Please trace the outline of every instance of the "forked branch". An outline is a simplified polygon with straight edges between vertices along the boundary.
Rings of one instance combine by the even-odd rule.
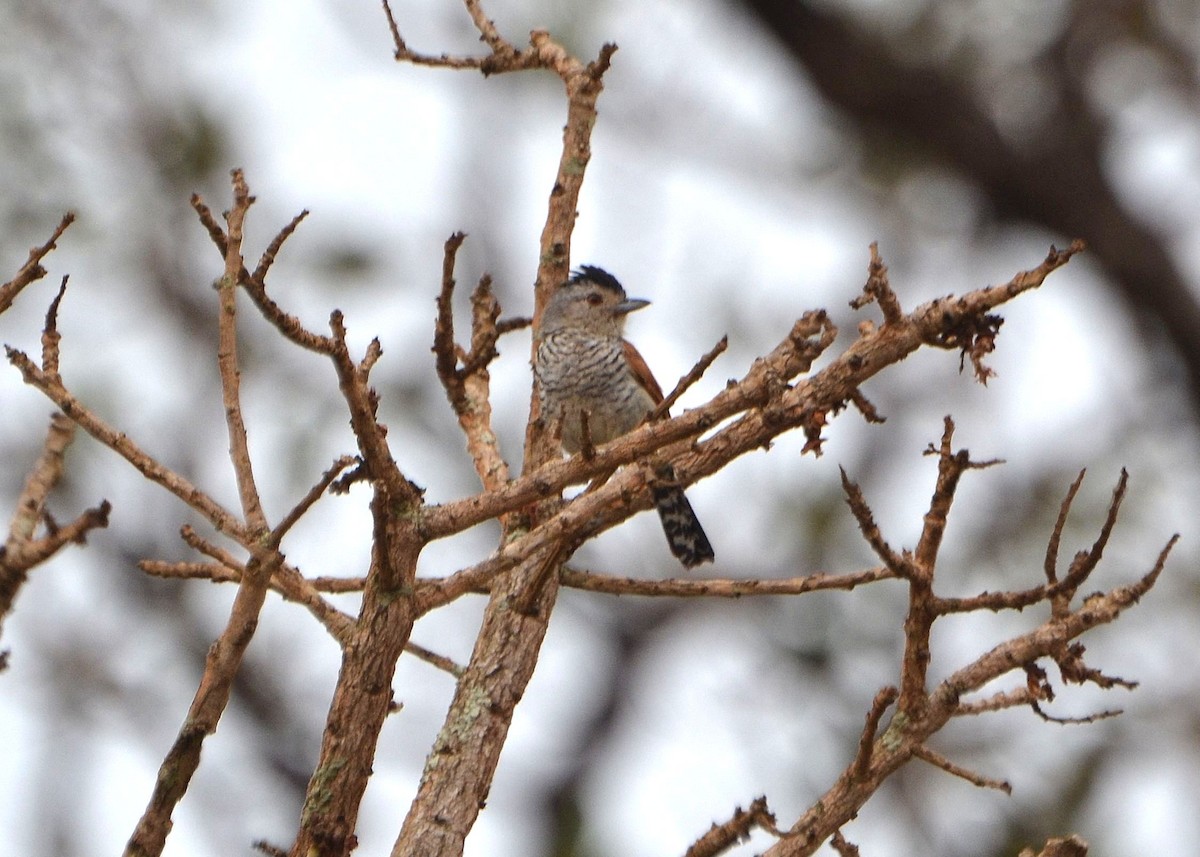
[[[958,669],[930,691],[925,684],[930,662],[929,633],[938,617],[963,610],[969,601],[975,609],[993,609],[995,603],[984,599],[940,599],[934,591],[938,549],[960,475],[978,465],[950,447],[953,425],[949,418],[938,453],[939,477],[917,551],[903,554],[917,568],[903,577],[909,589],[909,611],[905,626],[906,645],[901,666],[900,691],[885,687],[875,698],[855,757],[837,781],[765,854],[769,857],[811,854],[849,821],[886,778],[914,756],[980,787],[1011,791],[1008,782],[981,775],[948,759],[927,743],[952,717],[982,714],[1024,705],[1046,718],[1039,705],[1055,696],[1039,660],[1054,660],[1066,682],[1088,682],[1104,688],[1133,686],[1131,682],[1107,676],[1083,663],[1083,648],[1076,639],[1093,627],[1113,621],[1153,587],[1178,536],[1169,539],[1150,570],[1138,581],[1090,596],[1073,608],[1070,596],[1096,565],[1114,527],[1128,477],[1123,472],[1093,549],[1081,553],[1066,577],[1058,581],[1049,559],[1046,572],[1048,583],[1035,590],[1046,607],[1047,617],[1034,629],[1002,643]],[[854,489],[852,506],[865,536],[879,554],[896,557],[877,529],[862,494]],[[975,701],[963,701],[963,697],[1016,670],[1028,676],[1024,686]],[[1078,479],[1069,490],[1051,537],[1047,557],[1055,556],[1066,519],[1066,511],[1081,485]],[[877,734],[885,709],[898,699],[897,709],[885,731]],[[1116,713],[1105,710],[1089,717],[1060,722],[1090,722]]]

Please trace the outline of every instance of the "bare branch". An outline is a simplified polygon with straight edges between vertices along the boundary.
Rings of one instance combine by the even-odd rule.
[[[498,335],[502,335],[532,326],[532,318],[519,316],[499,320],[496,326]]]
[[[55,377],[59,376],[61,334],[57,328],[57,322],[58,312],[65,294],[68,281],[68,277],[64,275],[58,291],[48,307],[41,338],[42,348],[42,370]]]
[[[1070,509],[1075,498],[1082,485],[1086,472],[1086,468],[1081,470],[1069,489],[1060,506],[1059,513],[1048,541],[1044,565],[1044,572],[1048,583],[1053,584],[1057,582],[1057,566],[1059,549],[1064,528],[1068,519]]]
[[[288,601],[302,605],[322,624],[334,639],[343,645],[347,643],[354,628],[354,619],[331,605],[321,597],[319,590],[296,569],[285,564],[276,571],[269,587]],[[231,557],[228,562],[166,562],[155,560],[140,560],[137,566],[146,573],[160,578],[195,579],[207,580],[214,583],[240,583],[244,572],[244,565]]]
[[[982,361],[995,348],[995,340],[1003,320],[998,316],[978,312],[958,313],[952,309],[946,314],[944,327],[937,331],[930,331],[926,342],[937,347],[960,349],[963,360],[970,358],[978,381],[984,384],[993,373]],[[982,291],[1000,298],[996,303],[1002,303],[1030,289],[1040,286],[1049,274],[1066,264],[1071,257],[1085,250],[1084,242],[1076,238],[1066,250],[1059,250],[1052,246],[1045,260],[1035,269],[1019,273],[1005,285],[991,287]]]
[[[1038,696],[1026,686],[1010,691],[1003,691],[983,699],[959,703],[953,716],[975,716],[981,714],[1034,704],[1038,701]]]
[[[839,467],[843,487],[847,503],[865,539],[872,549],[894,576],[908,578],[913,574],[908,557],[897,554],[886,542],[858,485],[850,480],[844,468]]]
[[[238,363],[236,313],[236,290],[243,268],[241,248],[244,219],[254,199],[250,194],[242,170],[233,170],[234,205],[227,217],[228,231],[224,274],[218,284],[219,311],[218,316],[219,341],[217,354],[230,447],[229,451],[246,523],[255,537],[265,533],[269,528],[255,481],[240,400],[240,369]]]
[[[405,645],[404,650],[431,665],[446,672],[456,679],[461,678],[466,669],[447,657],[438,654],[424,647],[410,641]]]
[[[477,69],[487,74],[551,67],[535,46],[524,51],[517,51],[513,45],[500,36],[493,22],[486,17],[477,0],[465,0],[466,7],[483,39],[493,51],[488,57],[457,57],[446,54],[434,55],[420,53],[410,49],[400,33],[398,25],[387,0],[383,0],[383,6],[393,40],[395,59],[417,65],[457,69]]]
[[[724,579],[676,579],[654,580],[620,577],[566,568],[561,571],[561,584],[572,588],[613,595],[630,595],[660,597],[699,597],[736,598],[759,595],[795,595],[824,590],[851,590],[861,585],[895,578],[895,574],[885,567],[877,567],[866,571],[844,574],[832,574],[818,573],[794,578],[778,579],[753,578],[744,580]]]
[[[153,857],[162,853],[175,805],[182,799],[199,764],[202,743],[215,730],[230,698],[233,682],[254,633],[271,579],[282,562],[282,554],[258,543],[268,527],[254,481],[244,424],[241,416],[236,341],[236,289],[242,269],[241,242],[245,215],[253,201],[241,170],[233,170],[234,205],[227,218],[229,224],[224,275],[219,282],[218,358],[230,444],[230,457],[234,469],[253,554],[243,571],[225,629],[207,652],[204,671],[186,719],[161,766],[150,801],[126,847],[126,857]]]
[[[1107,709],[1088,715],[1073,717],[1064,717],[1052,715],[1046,712],[1037,701],[1033,701],[1029,707],[1043,720],[1049,723],[1054,723],[1062,725],[1086,725],[1121,715],[1124,711],[1120,709]]]
[[[699,380],[721,353],[728,349],[728,335],[723,335],[716,345],[698,360],[694,366],[681,378],[674,388],[654,410],[647,418],[647,422],[652,422],[667,414],[671,408],[686,391]]]
[[[199,764],[201,748],[205,739],[213,733],[230,697],[233,681],[256,625],[266,592],[266,585],[282,557],[274,553],[262,559],[253,558],[242,578],[226,627],[208,651],[203,674],[188,714],[162,764],[148,805],[125,849],[125,857],[152,857],[161,853],[172,826],[171,816],[175,805],[182,799]]]
[[[340,593],[361,592],[365,587],[367,580],[363,577],[317,577],[309,579],[315,590],[323,592]]]
[[[765,796],[755,799],[747,809],[737,807],[729,820],[719,825],[715,824],[701,837],[692,844],[685,853],[685,857],[714,857],[747,838],[755,827],[760,828],[772,833],[777,833],[774,814],[770,812]]]
[[[457,253],[467,235],[462,232],[455,232],[445,241],[444,250],[442,287],[436,302],[437,310],[433,348],[437,373],[456,412],[460,410],[464,396],[461,376],[458,370],[459,354],[454,338],[454,327],[452,297],[455,286],[454,266]]]
[[[872,402],[859,390],[856,390],[851,393],[850,400],[869,423],[880,424],[886,422],[886,417],[881,416]]]
[[[888,686],[877,692],[867,716],[865,725],[860,737],[856,757],[850,768],[850,778],[861,778],[867,775],[871,764],[873,751],[879,725],[885,712],[899,698],[899,691],[894,687]]]
[[[301,347],[321,354],[332,355],[335,346],[332,339],[308,330],[297,318],[285,312],[266,292],[265,280],[266,274],[283,243],[308,212],[303,211],[278,233],[262,256],[253,277],[243,265],[239,271],[238,280],[265,319],[279,330],[288,340]],[[224,260],[228,251],[228,239],[211,211],[198,194],[192,194],[191,204]]]
[[[58,240],[75,219],[74,212],[67,212],[63,217],[49,239],[43,244],[31,249],[27,261],[9,281],[0,286],[0,315],[7,310],[26,286],[46,276],[47,271],[40,263],[52,250],[56,249]]]
[[[834,832],[830,840],[831,845],[840,857],[860,857],[860,852],[857,846],[845,839],[840,830]]]
[[[1032,848],[1024,848],[1017,857],[1087,857],[1089,847],[1087,842],[1077,835],[1049,839],[1041,851],[1035,854]]]
[[[283,538],[307,511],[319,500],[343,471],[351,465],[355,463],[357,459],[352,456],[341,456],[322,475],[318,482],[314,484],[306,494],[284,517],[271,533],[271,544],[276,547],[281,543]]]
[[[1053,699],[1053,693],[1036,661],[1050,657],[1076,671],[1076,676],[1111,688],[1124,680],[1097,678],[1098,672],[1082,666],[1082,647],[1071,642],[1091,628],[1114,621],[1123,611],[1137,602],[1155,584],[1178,537],[1172,537],[1163,548],[1151,570],[1136,582],[1088,597],[1075,611],[1053,612],[1039,628],[1001,643],[950,675],[930,693],[924,692],[924,671],[928,665],[928,625],[940,614],[930,596],[917,592],[927,585],[924,576],[910,578],[910,610],[905,627],[906,644],[898,709],[884,734],[871,740],[883,706],[878,696],[857,755],[836,782],[766,853],[766,857],[810,855],[831,835],[852,818],[885,778],[915,755],[978,785],[1005,789],[1005,784],[962,769],[927,748],[927,739],[953,717],[1004,709],[1026,703],[1042,716],[1039,701]],[[1021,691],[1002,693],[974,703],[961,703],[962,697],[1017,668],[1027,671],[1027,687]],[[958,459],[949,452],[948,436],[944,438],[941,461]],[[1113,524],[1107,519],[1097,543],[1102,544]],[[1103,712],[1084,719],[1087,723],[1111,713]],[[1047,584],[1047,593],[1062,583]]]
[[[543,554],[536,554],[512,572],[497,579],[490,604],[502,604],[506,609],[487,609],[470,661],[457,685],[445,727],[440,731],[429,756],[426,771],[392,851],[393,855],[459,853],[490,788],[492,777],[517,704],[533,672],[548,623],[550,609],[557,593],[557,577],[551,573],[537,592],[535,601],[522,610],[511,609],[531,582],[547,564]],[[548,550],[557,551],[553,543]]]
[[[29,474],[17,502],[17,509],[9,531],[5,557],[10,563],[18,550],[18,545],[32,540],[37,527],[42,518],[49,494],[61,479],[63,473],[65,453],[74,436],[74,424],[60,413],[52,415],[41,455]]]
[[[425,768],[417,794],[394,845],[392,855],[459,852],[487,794],[516,703],[531,677],[558,591],[557,563],[547,562],[542,551],[536,550],[494,582],[475,649],[447,714],[446,723]],[[547,215],[541,238],[534,302],[534,361],[541,317],[552,290],[566,279],[579,194],[591,154],[590,139],[596,119],[596,104],[614,47],[605,45],[598,60],[586,67],[543,31],[532,31],[529,50],[517,53],[501,38],[479,8],[477,0],[466,0],[473,21],[493,51],[491,61],[479,64],[484,74],[533,66],[554,70],[567,92],[567,114],[558,171],[550,193]],[[531,410],[526,433],[523,469],[528,475],[558,455],[538,417],[536,396],[531,396]],[[533,506],[504,520],[503,544],[532,521],[536,524],[559,507],[556,495],[539,485]],[[584,526],[544,542],[550,551],[569,550],[586,536]],[[494,517],[516,510],[514,506],[487,516]],[[426,514],[422,534],[431,538]],[[477,703],[480,699],[490,700],[485,712]]]
[[[924,745],[920,745],[913,750],[913,755],[918,758],[953,775],[963,779],[979,787],[996,789],[1006,794],[1012,794],[1012,786],[1006,781],[993,779],[981,775],[955,764],[942,755]]]
[[[452,297],[455,286],[454,270],[457,253],[466,237],[463,232],[455,232],[444,244],[442,285],[438,297],[433,349],[437,373],[466,438],[468,447],[484,490],[495,489],[509,480],[509,470],[499,448],[499,441],[492,428],[489,364],[498,354],[496,343],[500,334],[496,325],[501,309],[491,289],[491,278],[484,274],[472,295],[472,330],[470,351],[466,352],[455,342]]]
[[[97,440],[123,457],[149,480],[165,488],[208,519],[218,530],[243,544],[253,542],[243,524],[218,503],[179,474],[162,465],[139,447],[124,433],[107,424],[81,403],[63,386],[61,379],[42,371],[23,352],[7,346],[6,351],[9,360],[22,374],[26,383],[38,389],[52,401],[69,417]]]
[[[309,214],[308,210],[304,209],[289,222],[272,240],[262,255],[256,268],[249,278],[254,283],[265,288],[265,278],[283,244],[294,232],[299,225]]]
[[[885,325],[899,322],[904,317],[898,298],[890,286],[887,269],[879,253],[877,242],[871,242],[870,247],[870,262],[868,270],[868,280],[863,289],[863,294],[850,302],[850,306],[855,309],[860,309],[867,304],[873,302],[878,303],[883,314]]]
[[[372,479],[385,483],[391,496],[411,508],[419,506],[422,492],[420,488],[405,478],[392,456],[386,437],[386,430],[377,420],[377,398],[369,383],[369,371],[381,352],[378,340],[373,340],[361,362],[357,365],[350,355],[346,340],[346,331],[341,311],[331,313],[330,324],[333,334],[333,350],[331,354],[339,380],[339,385],[350,412],[350,423],[355,435],[364,464]]]
[[[1052,602],[1053,610],[1060,613],[1068,609],[1069,602],[1078,588],[1090,575],[1093,570],[1097,567],[1116,521],[1128,482],[1128,472],[1123,468],[1114,492],[1103,525],[1091,549],[1077,553],[1072,562],[1067,575]],[[1074,496],[1074,484],[1068,495],[1068,500]]]
[[[55,413],[51,418],[41,454],[28,475],[17,501],[15,514],[4,544],[0,549],[0,624],[11,609],[21,586],[25,583],[28,571],[51,557],[67,544],[82,543],[90,530],[107,526],[111,505],[106,501],[86,511],[64,526],[48,526],[46,536],[36,537],[39,524],[50,522],[46,507],[49,495],[63,477],[65,453],[74,436],[74,423],[60,413]]]

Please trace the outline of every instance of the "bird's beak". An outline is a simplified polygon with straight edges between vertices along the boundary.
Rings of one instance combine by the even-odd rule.
[[[625,315],[650,305],[650,301],[644,299],[630,298],[616,304],[613,308],[614,315]]]

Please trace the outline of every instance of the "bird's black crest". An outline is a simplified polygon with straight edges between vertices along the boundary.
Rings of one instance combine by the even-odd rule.
[[[624,296],[624,290],[617,278],[600,267],[589,265],[581,265],[578,269],[572,272],[569,284],[576,284],[587,281]]]

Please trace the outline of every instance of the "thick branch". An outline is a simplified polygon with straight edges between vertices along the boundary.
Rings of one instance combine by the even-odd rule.
[[[540,553],[498,580],[482,623],[471,658],[459,682],[446,719],[429,754],[418,792],[391,853],[395,857],[419,854],[460,855],[466,839],[489,792],[493,774],[510,726],[513,712],[533,674],[557,591],[557,577],[548,577],[525,612],[510,608],[515,602],[526,600],[525,581],[537,578],[549,559]],[[548,553],[558,553],[552,545]]]
[[[428,759],[417,794],[393,849],[393,854],[458,854],[487,794],[514,709],[532,675],[558,589],[558,566],[577,539],[550,539],[495,582],[474,652],[459,685],[435,747]],[[565,86],[568,102],[562,152],[542,234],[534,303],[533,360],[543,311],[551,292],[567,278],[571,239],[582,181],[591,155],[590,138],[596,119],[596,103],[614,46],[605,45],[596,61],[586,66],[541,31],[531,33],[531,50],[518,53],[500,37],[474,0],[467,0],[468,10],[497,62],[480,66],[485,72],[522,67],[531,60],[557,74]],[[531,410],[524,451],[524,473],[529,473],[557,455],[552,439],[544,436],[535,398],[531,393]],[[485,516],[494,519],[534,501],[533,521],[557,507],[556,496],[540,486],[526,501]],[[504,541],[529,524],[528,513],[504,517]],[[393,22],[398,57],[405,49]],[[431,530],[423,523],[423,533],[431,538]]]
[[[417,560],[423,543],[417,536],[411,516],[396,514],[397,503],[384,480],[374,479],[371,509],[375,526],[370,569],[367,576],[362,605],[351,635],[344,641],[341,668],[324,729],[319,759],[308,785],[297,838],[290,852],[293,857],[346,855],[354,848],[358,813],[373,767],[380,731],[389,712],[393,709],[392,684],[397,661],[408,644],[417,615],[411,595]]]

